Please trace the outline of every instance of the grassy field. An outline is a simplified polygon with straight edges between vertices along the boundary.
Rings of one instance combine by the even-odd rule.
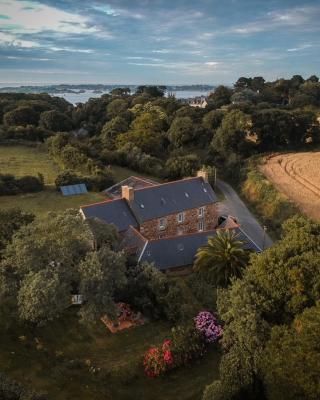
[[[85,194],[67,197],[62,196],[62,194],[51,188],[44,191],[36,193],[24,194],[12,196],[0,196],[0,208],[2,209],[19,208],[25,211],[34,213],[36,215],[43,215],[49,211],[53,211],[57,212],[65,210],[69,208],[79,208],[81,205],[85,205],[105,200],[105,196],[99,193],[89,192]]]
[[[204,359],[190,367],[180,369],[172,372],[164,377],[153,379],[146,377],[143,372],[142,363],[143,354],[150,346],[159,344],[164,338],[168,337],[169,329],[165,323],[152,323],[115,334],[109,333],[102,323],[90,330],[78,323],[74,314],[70,311],[62,321],[53,323],[45,327],[27,331],[23,329],[14,329],[14,335],[0,335],[0,359],[1,369],[11,377],[27,385],[31,385],[36,389],[47,392],[50,400],[107,400],[112,399],[121,400],[134,399],[155,400],[193,400],[200,399],[204,387],[217,377],[218,364],[221,354],[213,347]],[[25,341],[18,338],[22,335],[26,336]]]
[[[54,184],[54,181],[59,171],[59,169],[49,157],[47,152],[43,147],[13,146],[0,146],[0,173],[5,173],[15,175],[16,177],[20,177],[24,175],[30,175],[35,176],[39,173],[43,174],[45,182],[45,184],[50,185]]]
[[[261,165],[261,170],[265,175],[275,186],[279,191],[287,196],[291,200],[298,205],[302,212],[314,219],[320,220],[320,176],[319,172],[320,168],[320,152],[303,152],[301,153],[292,153],[282,154],[271,157],[265,159],[265,163]]]
[[[86,194],[68,197],[63,197],[61,193],[55,190],[54,185],[55,178],[59,172],[59,168],[50,158],[44,148],[40,146],[36,147],[20,146],[0,146],[0,173],[8,174],[12,174],[18,177],[25,175],[36,175],[41,172],[44,176],[46,187],[44,191],[37,193],[24,194],[12,196],[0,196],[0,209],[18,208],[39,215],[43,214],[49,211],[62,211],[69,208],[77,208],[82,205],[85,205],[105,200],[105,196],[100,193],[91,192]],[[115,176],[117,182],[118,182],[132,175],[143,176],[130,169],[117,166],[113,166],[112,170]]]

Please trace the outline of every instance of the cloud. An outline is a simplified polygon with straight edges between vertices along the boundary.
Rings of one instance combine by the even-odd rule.
[[[88,17],[79,15],[34,1],[22,0],[0,0],[1,11],[6,17],[6,20],[0,18],[0,44],[10,46],[25,48],[40,47],[45,46],[41,41],[41,34],[47,32],[54,36],[55,34],[61,37],[65,36],[84,35],[98,35],[101,33],[99,29],[91,23]],[[7,23],[7,19],[10,19],[10,24]],[[102,32],[106,36],[107,32]],[[33,40],[28,40],[30,36]]]
[[[4,56],[3,58],[10,60],[24,60],[29,61],[27,60],[34,61],[42,61],[40,62],[52,61],[52,59],[48,58],[43,58],[31,57],[13,56]]]
[[[161,62],[162,60],[158,58],[149,57],[135,56],[126,56],[125,59],[130,60],[147,60],[157,62]]]
[[[228,32],[231,33],[236,33],[242,35],[247,35],[284,28],[287,29],[289,28],[299,30],[301,29],[306,30],[319,30],[318,20],[320,16],[320,7],[310,6],[306,6],[304,7],[297,7],[290,9],[271,11],[269,12],[263,17],[258,18],[253,22],[248,23],[241,26],[231,28]]]
[[[214,66],[214,67],[218,65],[219,63],[220,62],[213,61],[212,61],[205,62],[205,65],[212,66]]]
[[[174,51],[171,49],[159,49],[157,50],[152,50],[152,53],[167,54],[171,53]]]
[[[38,42],[34,41],[21,39],[17,37],[13,34],[12,33],[8,33],[0,32],[0,45],[3,46],[8,46],[24,48],[35,48],[40,46]]]
[[[308,48],[313,47],[313,45],[309,44],[305,44],[294,48],[289,48],[285,51],[290,52],[296,52],[301,51]]]
[[[48,49],[49,50],[56,52],[64,52],[79,53],[90,54],[94,53],[94,50],[92,49],[79,49],[67,47],[63,47],[49,46]]]
[[[108,15],[114,16],[118,16],[120,14],[117,11],[110,6],[108,5],[104,5],[98,6],[100,5],[94,5],[92,8],[97,11],[104,13]]]

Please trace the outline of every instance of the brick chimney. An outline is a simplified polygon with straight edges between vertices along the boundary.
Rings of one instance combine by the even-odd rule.
[[[209,181],[209,174],[206,170],[202,169],[197,172],[197,177],[202,177],[205,183],[208,183]]]
[[[122,198],[127,200],[128,202],[132,202],[134,199],[134,191],[133,187],[127,186],[121,186],[122,196],[121,196]]]

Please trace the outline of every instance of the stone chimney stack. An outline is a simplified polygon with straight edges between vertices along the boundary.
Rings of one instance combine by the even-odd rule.
[[[209,181],[209,175],[208,171],[207,171],[203,169],[199,170],[197,173],[197,177],[202,177],[205,183],[208,183]]]
[[[132,202],[134,199],[134,191],[133,187],[128,186],[126,185],[121,187],[122,195],[121,197],[129,202]]]

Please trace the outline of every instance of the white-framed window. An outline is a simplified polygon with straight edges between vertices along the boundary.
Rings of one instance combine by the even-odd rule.
[[[204,215],[205,208],[204,207],[200,207],[198,210],[198,217],[203,217]]]
[[[164,230],[166,227],[166,219],[164,218],[160,218],[159,223],[159,228],[160,230]]]
[[[178,223],[183,223],[184,221],[184,216],[185,218],[184,213],[185,212],[181,212],[179,213],[178,214]]]
[[[198,231],[200,232],[204,230],[204,221],[202,220],[201,219],[198,223]]]

